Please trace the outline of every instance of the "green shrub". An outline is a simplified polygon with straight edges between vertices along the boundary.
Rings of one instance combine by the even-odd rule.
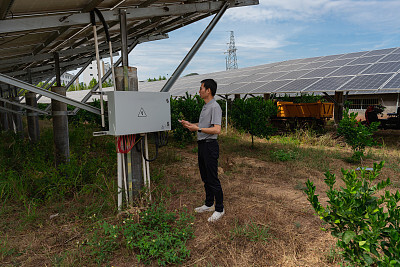
[[[155,260],[159,265],[174,264],[180,264],[190,255],[190,251],[186,247],[186,241],[194,236],[192,227],[194,218],[185,211],[180,213],[179,216],[171,212],[167,212],[163,205],[157,205],[153,204],[147,210],[140,213],[140,221],[136,223],[134,218],[124,221],[123,232],[127,247],[136,251],[138,256],[138,260],[146,264],[150,264]]]
[[[276,115],[278,110],[277,107],[272,100],[266,100],[261,97],[252,97],[254,98],[242,99],[235,99],[233,105],[231,113],[231,119],[235,128],[243,132],[250,133],[252,137],[252,146],[254,146],[253,135],[261,138],[269,138],[275,131],[275,130],[270,123],[270,118]]]
[[[373,122],[368,126],[364,125],[356,120],[358,113],[349,113],[349,109],[347,107],[343,112],[343,119],[339,123],[337,130],[338,135],[343,136],[347,144],[351,146],[354,153],[352,157],[355,160],[359,159],[364,156],[365,147],[369,147],[377,144],[372,135],[378,130],[379,122]]]
[[[374,195],[391,184],[390,179],[385,180],[375,184],[372,183],[378,176],[385,162],[377,164],[375,162],[372,172],[362,168],[359,176],[355,170],[346,170],[342,169],[343,178],[342,179],[345,183],[345,188],[334,189],[334,185],[336,181],[336,176],[328,171],[325,175],[325,182],[329,187],[327,194],[329,199],[327,207],[323,207],[318,199],[318,195],[315,194],[316,187],[308,180],[306,183],[307,189],[305,190],[308,200],[322,220],[327,224],[332,235],[338,239],[337,246],[342,249],[343,258],[347,261],[357,266],[369,266],[375,264],[379,266],[400,266],[400,207],[397,205],[400,200],[400,194],[398,190],[394,195],[388,191],[379,197]]]
[[[185,97],[175,99],[171,98],[171,120],[173,135],[174,139],[180,143],[185,144],[191,142],[194,138],[196,134],[195,132],[191,132],[184,128],[177,120],[186,120],[190,122],[194,123],[198,122],[201,111],[203,106],[205,102],[198,95],[192,96],[187,93]]]

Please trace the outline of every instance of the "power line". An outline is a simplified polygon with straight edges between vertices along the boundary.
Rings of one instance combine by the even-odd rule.
[[[229,55],[227,56],[226,57],[226,70],[234,69],[238,69],[237,61],[236,50],[237,50],[235,46],[234,33],[233,31],[230,31],[230,39],[229,46],[227,52],[224,53]]]

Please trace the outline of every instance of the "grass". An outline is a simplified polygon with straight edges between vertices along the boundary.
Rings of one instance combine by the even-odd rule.
[[[249,241],[253,241],[257,242],[258,241],[266,242],[270,239],[269,227],[265,225],[261,225],[256,223],[251,220],[247,223],[241,224],[236,220],[235,219],[235,224],[233,228],[230,232],[231,234],[231,239],[240,238],[242,237],[248,239]]]
[[[266,262],[272,266],[333,266],[342,263],[337,251],[329,251],[334,242],[327,233],[320,233],[320,223],[307,204],[303,192],[305,180],[323,181],[323,172],[329,170],[339,173],[341,167],[349,168],[358,167],[360,163],[349,163],[344,160],[351,154],[351,150],[330,132],[320,134],[303,130],[265,140],[255,138],[255,147],[251,150],[251,137],[237,132],[230,127],[228,133],[220,136],[220,167],[224,170],[220,176],[224,189],[227,212],[222,222],[214,225],[206,223],[208,214],[195,215],[190,211],[202,201],[203,187],[198,171],[195,141],[183,148],[172,143],[160,150],[158,159],[150,164],[153,202],[163,204],[166,209],[151,212],[159,218],[172,212],[174,219],[158,225],[163,225],[177,235],[152,233],[154,239],[142,240],[150,229],[138,223],[147,207],[144,201],[137,201],[139,205],[120,214],[116,213],[116,156],[114,139],[110,137],[92,137],[94,127],[89,125],[72,126],[70,130],[71,163],[55,169],[53,162],[52,133],[50,129],[43,129],[40,142],[34,146],[27,141],[17,140],[12,134],[0,133],[0,265],[49,265],[62,266],[133,265],[137,266],[179,263],[196,266],[261,266]],[[396,141],[385,142],[385,146],[372,148],[362,165],[366,166],[383,158],[387,163],[382,176],[398,177],[400,156]],[[132,220],[132,229],[139,229],[143,233],[135,236],[137,245],[129,247],[126,241],[132,236],[125,233],[128,218]],[[169,252],[162,244],[176,240],[175,252]],[[392,179],[394,190],[400,186],[400,179]],[[177,240],[177,236],[184,233],[191,237]],[[181,227],[177,226],[182,215],[186,220]]]

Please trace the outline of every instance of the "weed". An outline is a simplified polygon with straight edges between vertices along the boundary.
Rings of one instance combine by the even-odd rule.
[[[326,256],[327,260],[328,263],[332,264],[340,262],[343,260],[340,254],[340,252],[338,252],[336,247],[332,246],[331,247],[329,251]]]
[[[298,154],[294,151],[290,150],[284,151],[286,150],[278,149],[280,150],[273,151],[271,154],[271,158],[275,161],[287,161],[296,159],[297,155]]]
[[[302,227],[300,226],[302,226],[300,222],[294,222],[294,226],[298,229]]]
[[[308,188],[304,185],[304,183],[300,181],[297,181],[297,182],[294,188],[297,190],[299,190],[303,192]]]
[[[264,225],[260,225],[250,220],[250,222],[242,225],[238,224],[238,220],[235,220],[235,224],[234,228],[230,231],[230,235],[231,239],[233,239],[237,237],[243,237],[251,241],[260,241],[264,242],[268,241],[268,240],[270,236],[269,231],[269,227]]]
[[[157,184],[164,178],[165,174],[165,170],[164,166],[164,165],[160,167],[162,168],[159,168],[152,170],[152,173],[151,178],[152,182],[156,183]]]
[[[2,241],[0,241],[0,260],[2,261],[6,259],[7,257],[19,254],[18,250],[14,248],[10,247],[10,246],[7,241],[7,238],[6,238]]]
[[[195,147],[191,150],[193,153],[198,153],[198,147],[197,146]]]
[[[182,211],[178,216],[174,213],[167,212],[163,205],[158,205],[152,204],[147,211],[140,212],[140,222],[135,222],[134,218],[129,218],[124,221],[123,234],[127,248],[137,251],[137,257],[139,261],[149,264],[153,261],[157,261],[158,265],[175,264],[180,264],[190,255],[190,251],[186,247],[186,241],[193,237],[193,216],[189,215],[186,210]]]
[[[107,263],[110,259],[112,254],[119,246],[118,240],[119,236],[120,229],[118,226],[112,225],[104,221],[99,221],[95,227],[95,229],[89,238],[85,241],[81,242],[77,241],[77,246],[82,246],[85,251],[92,257],[93,261],[98,264]]]

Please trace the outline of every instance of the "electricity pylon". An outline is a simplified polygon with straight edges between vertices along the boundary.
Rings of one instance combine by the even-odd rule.
[[[226,70],[234,69],[238,69],[237,61],[236,50],[237,50],[235,46],[234,33],[233,31],[230,31],[230,42],[228,43],[229,45],[227,52],[224,53],[229,55],[226,56]]]

